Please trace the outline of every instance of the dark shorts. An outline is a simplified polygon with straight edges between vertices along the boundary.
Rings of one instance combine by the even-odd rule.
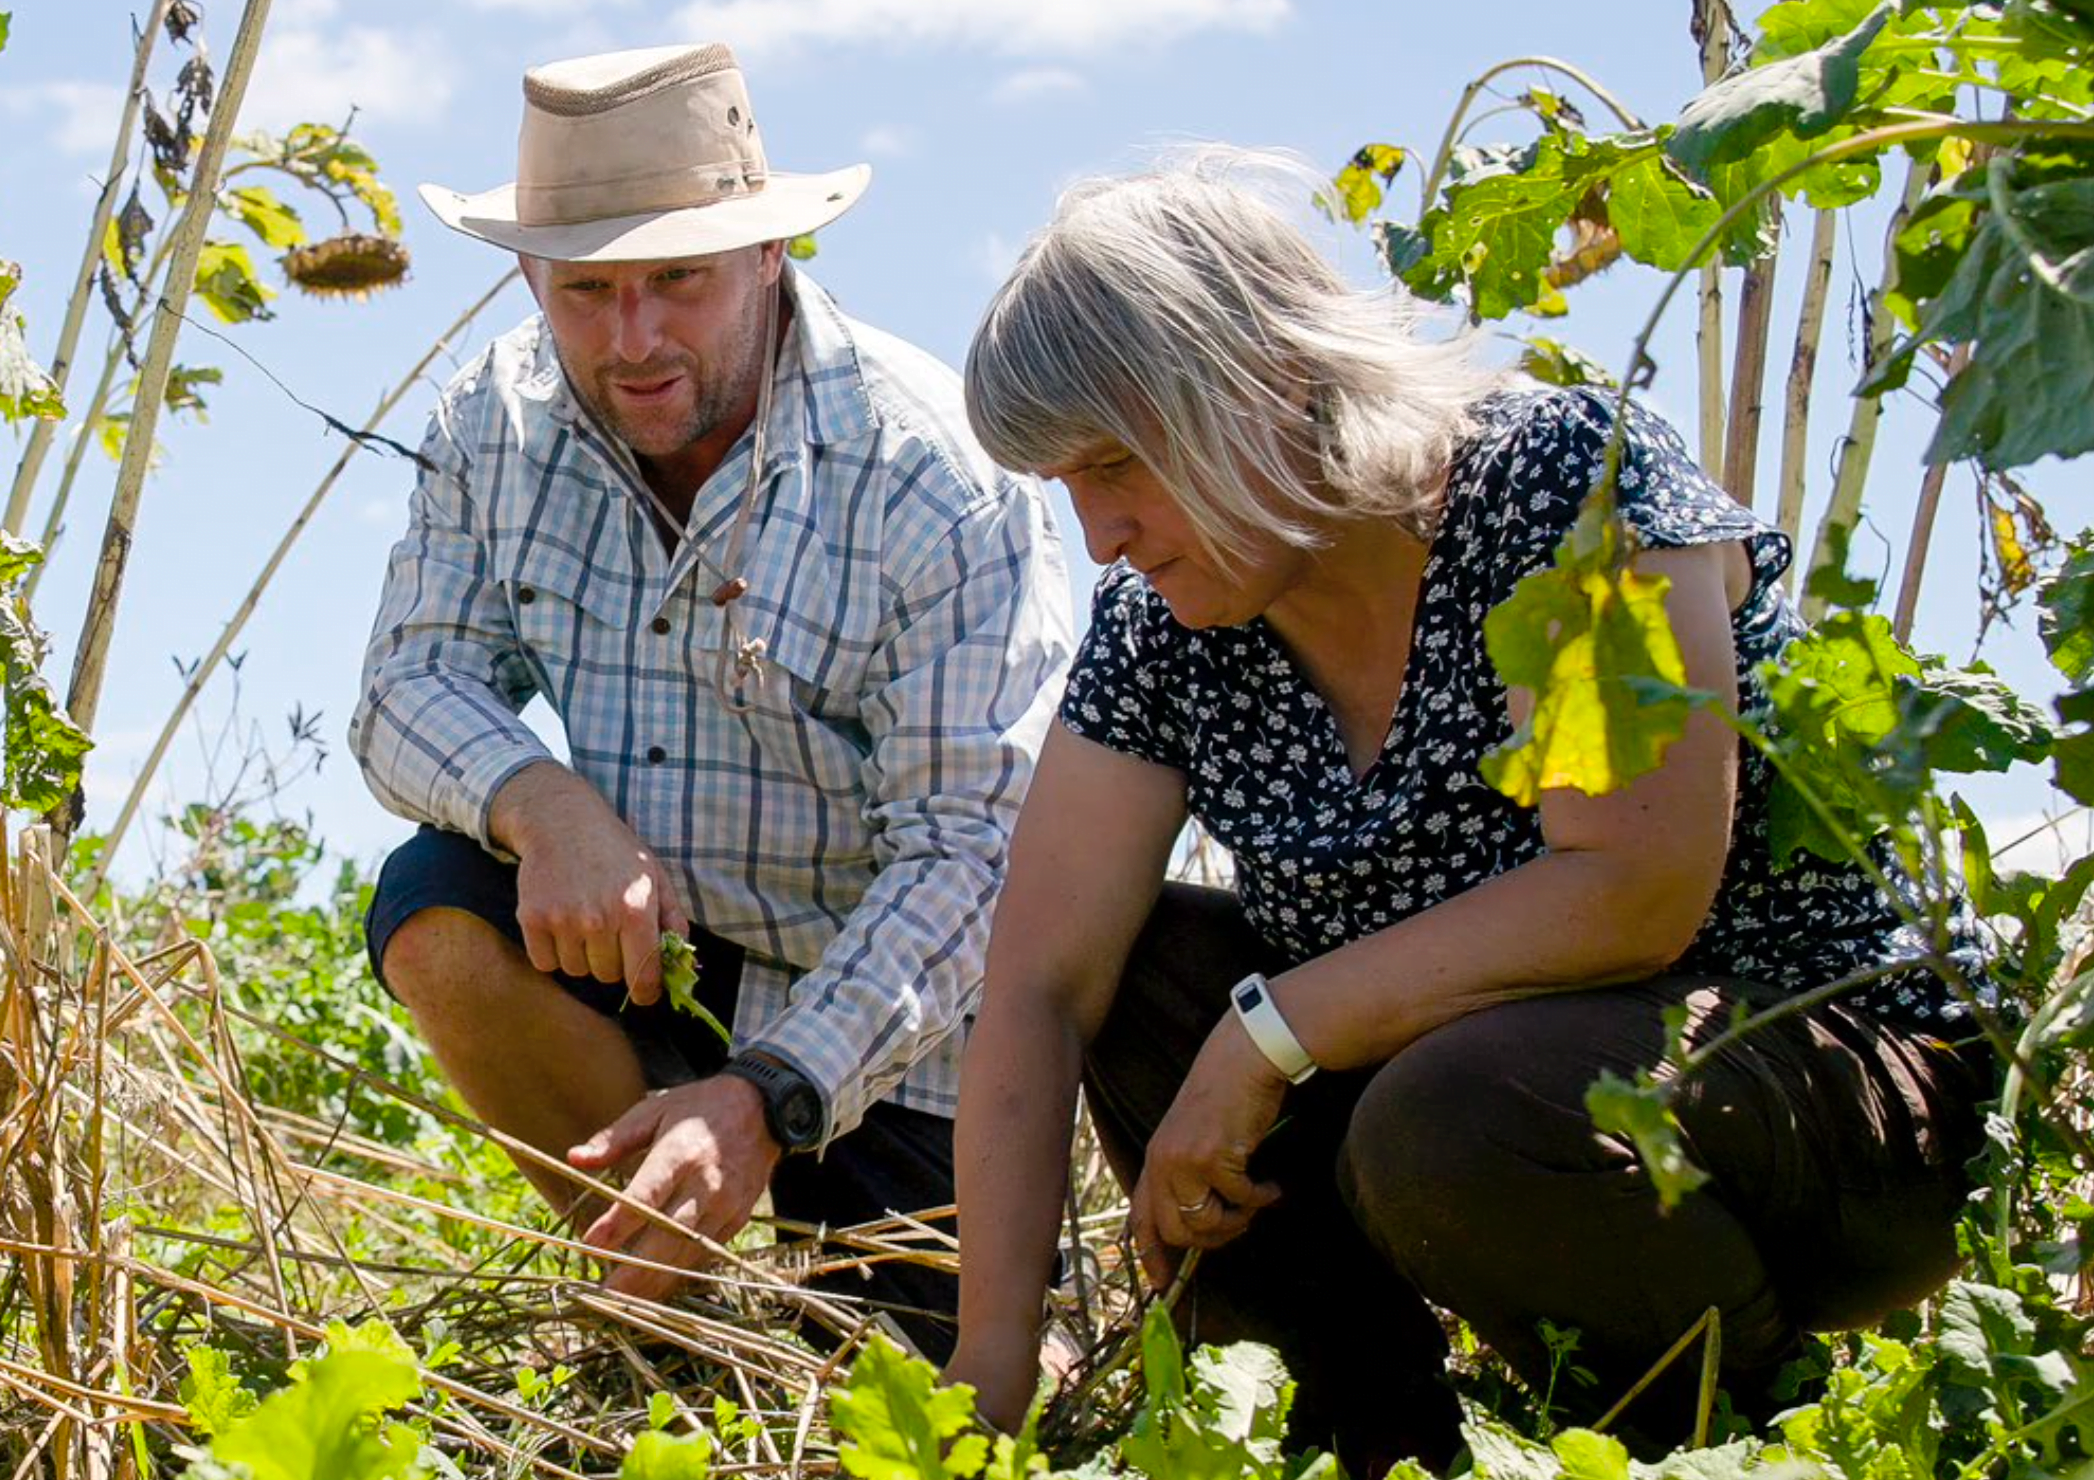
[[[946,1207],[953,1201],[952,1123],[943,1117],[887,1103],[874,1105],[858,1127],[833,1141],[821,1156],[787,1157],[774,1173],[770,1195],[776,1215],[795,1222],[841,1228],[882,1219],[891,1211],[911,1212]],[[384,984],[382,963],[390,937],[413,915],[429,907],[457,909],[483,920],[521,948],[516,868],[488,853],[469,837],[425,826],[385,860],[366,919],[367,948],[374,976]],[[646,1009],[626,1002],[626,988],[555,971],[550,978],[590,1008],[618,1020],[635,1050],[650,1088],[664,1088],[714,1073],[724,1064],[729,1050],[703,1021],[671,1010],[665,999]],[[809,1282],[817,1289],[859,1297],[870,1308],[885,1306],[926,1356],[941,1364],[952,1348],[957,1279],[912,1264],[888,1262],[870,1266],[870,1278],[851,1271]],[[745,952],[740,945],[693,926],[699,1000],[724,1023],[732,1024]]]

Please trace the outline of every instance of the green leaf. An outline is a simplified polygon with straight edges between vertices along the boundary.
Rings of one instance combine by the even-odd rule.
[[[93,743],[69,718],[39,671],[44,654],[44,638],[32,622],[25,602],[11,590],[0,589],[0,698],[4,698],[4,729],[0,729],[4,768],[0,768],[0,807],[45,812],[67,800],[77,788],[84,759]],[[6,565],[18,574],[32,562],[28,547],[11,540],[5,550]]]
[[[1607,218],[1618,234],[1624,251],[1633,259],[1670,274],[1688,265],[1690,251],[1720,218],[1724,207],[1708,190],[1682,177],[1661,154],[1654,152],[1622,169],[1608,181]]]
[[[1318,198],[1327,214],[1355,225],[1364,225],[1382,205],[1386,187],[1392,183],[1407,161],[1407,152],[1400,147],[1383,143],[1372,143],[1361,146],[1343,169],[1334,177],[1331,190]]]
[[[676,1402],[672,1394],[666,1391],[656,1391],[650,1395],[648,1405],[648,1421],[650,1429],[663,1430],[674,1419],[676,1412]]]
[[[812,260],[818,254],[818,246],[816,238],[811,232],[788,239],[786,248],[787,254],[794,261]]]
[[[1759,35],[1752,54],[1754,62],[1767,62],[1804,55],[1850,34],[1873,16],[1881,0],[1785,0],[1762,11],[1754,23]]]
[[[1533,694],[1534,710],[1516,734],[1484,756],[1480,769],[1487,782],[1523,807],[1536,805],[1543,791],[1567,787],[1598,796],[1620,789],[1657,766],[1684,728],[1689,700],[1624,681],[1651,678],[1676,689],[1685,684],[1684,665],[1663,606],[1668,579],[1640,574],[1614,559],[1620,533],[1602,497],[1589,497],[1576,527],[1558,550],[1554,567],[1530,573],[1485,620],[1486,649],[1502,682]]]
[[[1860,85],[1860,58],[1897,9],[1895,0],[1885,0],[1847,34],[1816,49],[1770,62],[1720,80],[1688,103],[1665,146],[1669,154],[1697,178],[1705,178],[1711,166],[1746,156],[1783,130],[1807,139],[1825,133],[1852,107]]]
[[[259,1407],[260,1399],[233,1375],[228,1355],[200,1341],[186,1349],[189,1372],[178,1384],[178,1394],[195,1428],[206,1435],[224,1432]]]
[[[8,42],[9,33],[12,17],[12,12],[0,12],[0,50],[4,50]]]
[[[1243,1446],[1253,1457],[1266,1464],[1280,1465],[1288,1417],[1296,1388],[1276,1350],[1248,1340],[1224,1347],[1202,1346],[1194,1352],[1189,1365],[1189,1403],[1206,1431]]]
[[[20,268],[12,262],[0,261],[0,421],[13,422],[31,418],[60,419],[66,412],[54,382],[31,355],[26,342],[26,326],[21,314],[7,305],[20,279]]]
[[[1170,1411],[1183,1405],[1186,1393],[1182,1348],[1177,1336],[1168,1310],[1159,1304],[1151,1306],[1144,1318],[1141,1333],[1142,1371],[1147,1404],[1152,1411]]]
[[[44,552],[38,544],[0,528],[0,593],[13,586],[31,569],[44,561]]]
[[[1708,1175],[1690,1161],[1681,1142],[1681,1128],[1665,1090],[1644,1073],[1633,1083],[1604,1069],[1586,1092],[1585,1105],[1594,1125],[1601,1133],[1625,1138],[1634,1147],[1664,1210],[1675,1208],[1685,1196],[1709,1180]]]
[[[245,1465],[254,1480],[398,1480],[419,1474],[419,1438],[403,1425],[378,1433],[375,1416],[418,1398],[423,1389],[412,1364],[376,1350],[352,1349],[333,1352],[306,1365],[298,1379],[265,1399],[254,1412],[214,1439],[210,1453],[219,1463]]]
[[[1518,367],[1526,374],[1545,383],[1565,387],[1592,386],[1613,389],[1619,384],[1606,367],[1567,342],[1543,336],[1522,336],[1523,349]]]
[[[713,1448],[712,1438],[702,1431],[680,1436],[672,1436],[651,1428],[637,1435],[619,1470],[619,1480],[707,1480]],[[668,1397],[667,1393],[655,1393],[655,1397]]]
[[[199,259],[194,290],[221,322],[231,324],[270,317],[266,302],[275,296],[274,291],[261,282],[244,247],[238,243],[206,242]]]
[[[1842,611],[1825,620],[1761,671],[1777,718],[1770,737],[1776,749],[1849,834],[1864,841],[1898,816],[1893,798],[1905,796],[1916,778],[1889,776],[1881,766],[1884,743],[1901,719],[1899,683],[1918,681],[1921,666],[1895,642],[1889,622],[1881,616]],[[1792,777],[1784,773],[1773,784],[1769,810],[1770,849],[1777,866],[1804,850],[1834,861],[1850,861],[1836,834],[1810,805]],[[1907,784],[1894,793],[1885,789],[1899,779]]]
[[[1551,1449],[1562,1463],[1564,1480],[1630,1480],[1631,1473],[1628,1452],[1619,1439],[1585,1429],[1569,1429],[1551,1439]]]
[[[1874,579],[1849,575],[1847,568],[1853,529],[1852,524],[1833,524],[1824,531],[1824,551],[1818,556],[1806,579],[1805,587],[1807,595],[1821,600],[1832,610],[1864,611],[1876,601],[1880,586]]]
[[[660,941],[662,980],[671,1007],[678,1012],[697,1018],[717,1034],[723,1044],[732,1044],[731,1033],[727,1026],[697,999],[698,965],[694,950],[688,938],[675,932],[664,931]]]
[[[244,186],[227,191],[222,207],[256,235],[267,248],[278,251],[301,245],[308,239],[297,211],[279,200],[272,190],[261,186]]]
[[[171,368],[163,397],[163,405],[170,413],[187,413],[200,422],[207,421],[207,405],[200,392],[200,387],[220,385],[223,380],[223,371],[214,367],[192,367],[177,365]]]
[[[2021,466],[2047,455],[2070,457],[2094,449],[2094,418],[2086,415],[2085,377],[2094,371],[2094,178],[2055,180],[2016,190],[2004,184],[2004,173],[1996,178],[2006,210],[1989,209],[1945,290],[1928,311],[1919,336],[1922,340],[1970,343],[1971,359],[1943,393],[1941,418],[1926,454],[1929,463],[1974,459],[1995,470]],[[2007,157],[1997,155],[1986,168],[2003,173],[2009,169]]]
[[[2074,685],[2083,687],[2094,674],[2094,542],[2084,534],[2070,545],[2066,560],[2056,573],[2038,588],[2039,632],[2053,665]]]
[[[1914,699],[1907,707],[1908,716],[1918,717],[1923,706],[1928,710],[1921,722],[1927,732],[1924,757],[1931,770],[1959,773],[2006,772],[2015,762],[2034,763],[2048,757],[2057,732],[2044,713],[2024,700],[1981,663],[1965,671],[1928,666]]]
[[[841,1440],[838,1458],[847,1472],[864,1480],[966,1480],[980,1472],[988,1456],[988,1440],[981,1434],[968,1432],[974,1421],[974,1390],[964,1385],[938,1389],[936,1371],[928,1363],[909,1357],[884,1337],[876,1336],[853,1363],[846,1387],[833,1396],[833,1423]]]

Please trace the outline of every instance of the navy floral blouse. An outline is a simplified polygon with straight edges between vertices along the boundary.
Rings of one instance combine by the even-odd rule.
[[[1124,563],[1105,573],[1059,716],[1074,734],[1185,773],[1190,811],[1232,855],[1241,902],[1252,924],[1278,951],[1302,960],[1390,926],[1545,852],[1538,811],[1517,806],[1480,779],[1479,758],[1512,733],[1505,691],[1484,651],[1483,619],[1526,574],[1547,564],[1598,474],[1613,415],[1612,401],[1591,391],[1513,391],[1486,399],[1450,470],[1442,519],[1424,572],[1405,684],[1379,758],[1356,780],[1332,714],[1265,622],[1194,632],[1175,623],[1164,600]],[[1748,748],[1742,759],[1730,858],[1712,911],[1676,970],[1753,978],[1796,992],[1922,951],[1866,873],[1799,855],[1785,872],[1772,868],[1766,819],[1772,768]],[[1619,483],[1620,513],[1647,549],[1738,541],[1751,553],[1753,587],[1733,618],[1741,713],[1759,720],[1768,706],[1756,669],[1804,630],[1778,583],[1791,558],[1790,543],[1705,479],[1670,426],[1632,410]],[[1878,979],[1847,1000],[1910,1027],[1948,1031],[1967,1015],[1933,974],[1918,970]],[[1968,964],[1983,971],[1974,943]]]

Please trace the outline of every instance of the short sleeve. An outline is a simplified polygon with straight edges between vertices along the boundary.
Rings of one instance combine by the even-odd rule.
[[[1121,562],[1104,573],[1094,594],[1091,621],[1073,665],[1058,715],[1063,726],[1076,735],[1137,758],[1183,770],[1187,764],[1187,729],[1175,705],[1187,691],[1185,683],[1172,681],[1173,659],[1184,633],[1136,571]]]
[[[1481,523],[1494,526],[1498,537],[1482,542],[1493,549],[1484,597],[1487,606],[1506,599],[1523,576],[1550,563],[1602,469],[1616,413],[1613,396],[1582,389],[1511,396],[1489,414],[1473,496],[1494,507],[1481,515]],[[1653,550],[1737,541],[1745,546],[1753,562],[1755,597],[1787,570],[1792,552],[1789,540],[1727,495],[1693,461],[1677,431],[1662,418],[1631,401],[1617,485],[1617,510],[1641,547]]]

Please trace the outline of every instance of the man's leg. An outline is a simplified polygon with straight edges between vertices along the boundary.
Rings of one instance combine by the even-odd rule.
[[[884,1102],[874,1105],[857,1128],[833,1142],[820,1158],[793,1155],[782,1160],[772,1178],[773,1209],[780,1217],[800,1223],[840,1228],[884,1219],[892,1213],[915,1214],[949,1207],[953,1201],[952,1122],[948,1118]],[[950,1355],[956,1337],[957,1277],[919,1264],[889,1261],[816,1279],[813,1288],[862,1299],[865,1310],[887,1310],[926,1358],[941,1365]],[[931,1226],[952,1232],[950,1217],[932,1221]],[[837,1247],[835,1253],[847,1257],[854,1251]]]
[[[388,990],[409,1009],[445,1072],[475,1113],[491,1125],[556,1159],[620,1115],[645,1093],[647,1086],[639,1054],[618,1022],[580,999],[570,987],[532,967],[519,944],[488,918],[504,909],[504,865],[463,836],[426,829],[389,857],[374,897],[368,928],[373,965]],[[565,1210],[576,1204],[578,1185],[521,1157],[516,1163],[551,1206]],[[515,898],[512,868],[506,880],[507,919],[513,927]],[[572,1214],[583,1224],[594,1212]]]

